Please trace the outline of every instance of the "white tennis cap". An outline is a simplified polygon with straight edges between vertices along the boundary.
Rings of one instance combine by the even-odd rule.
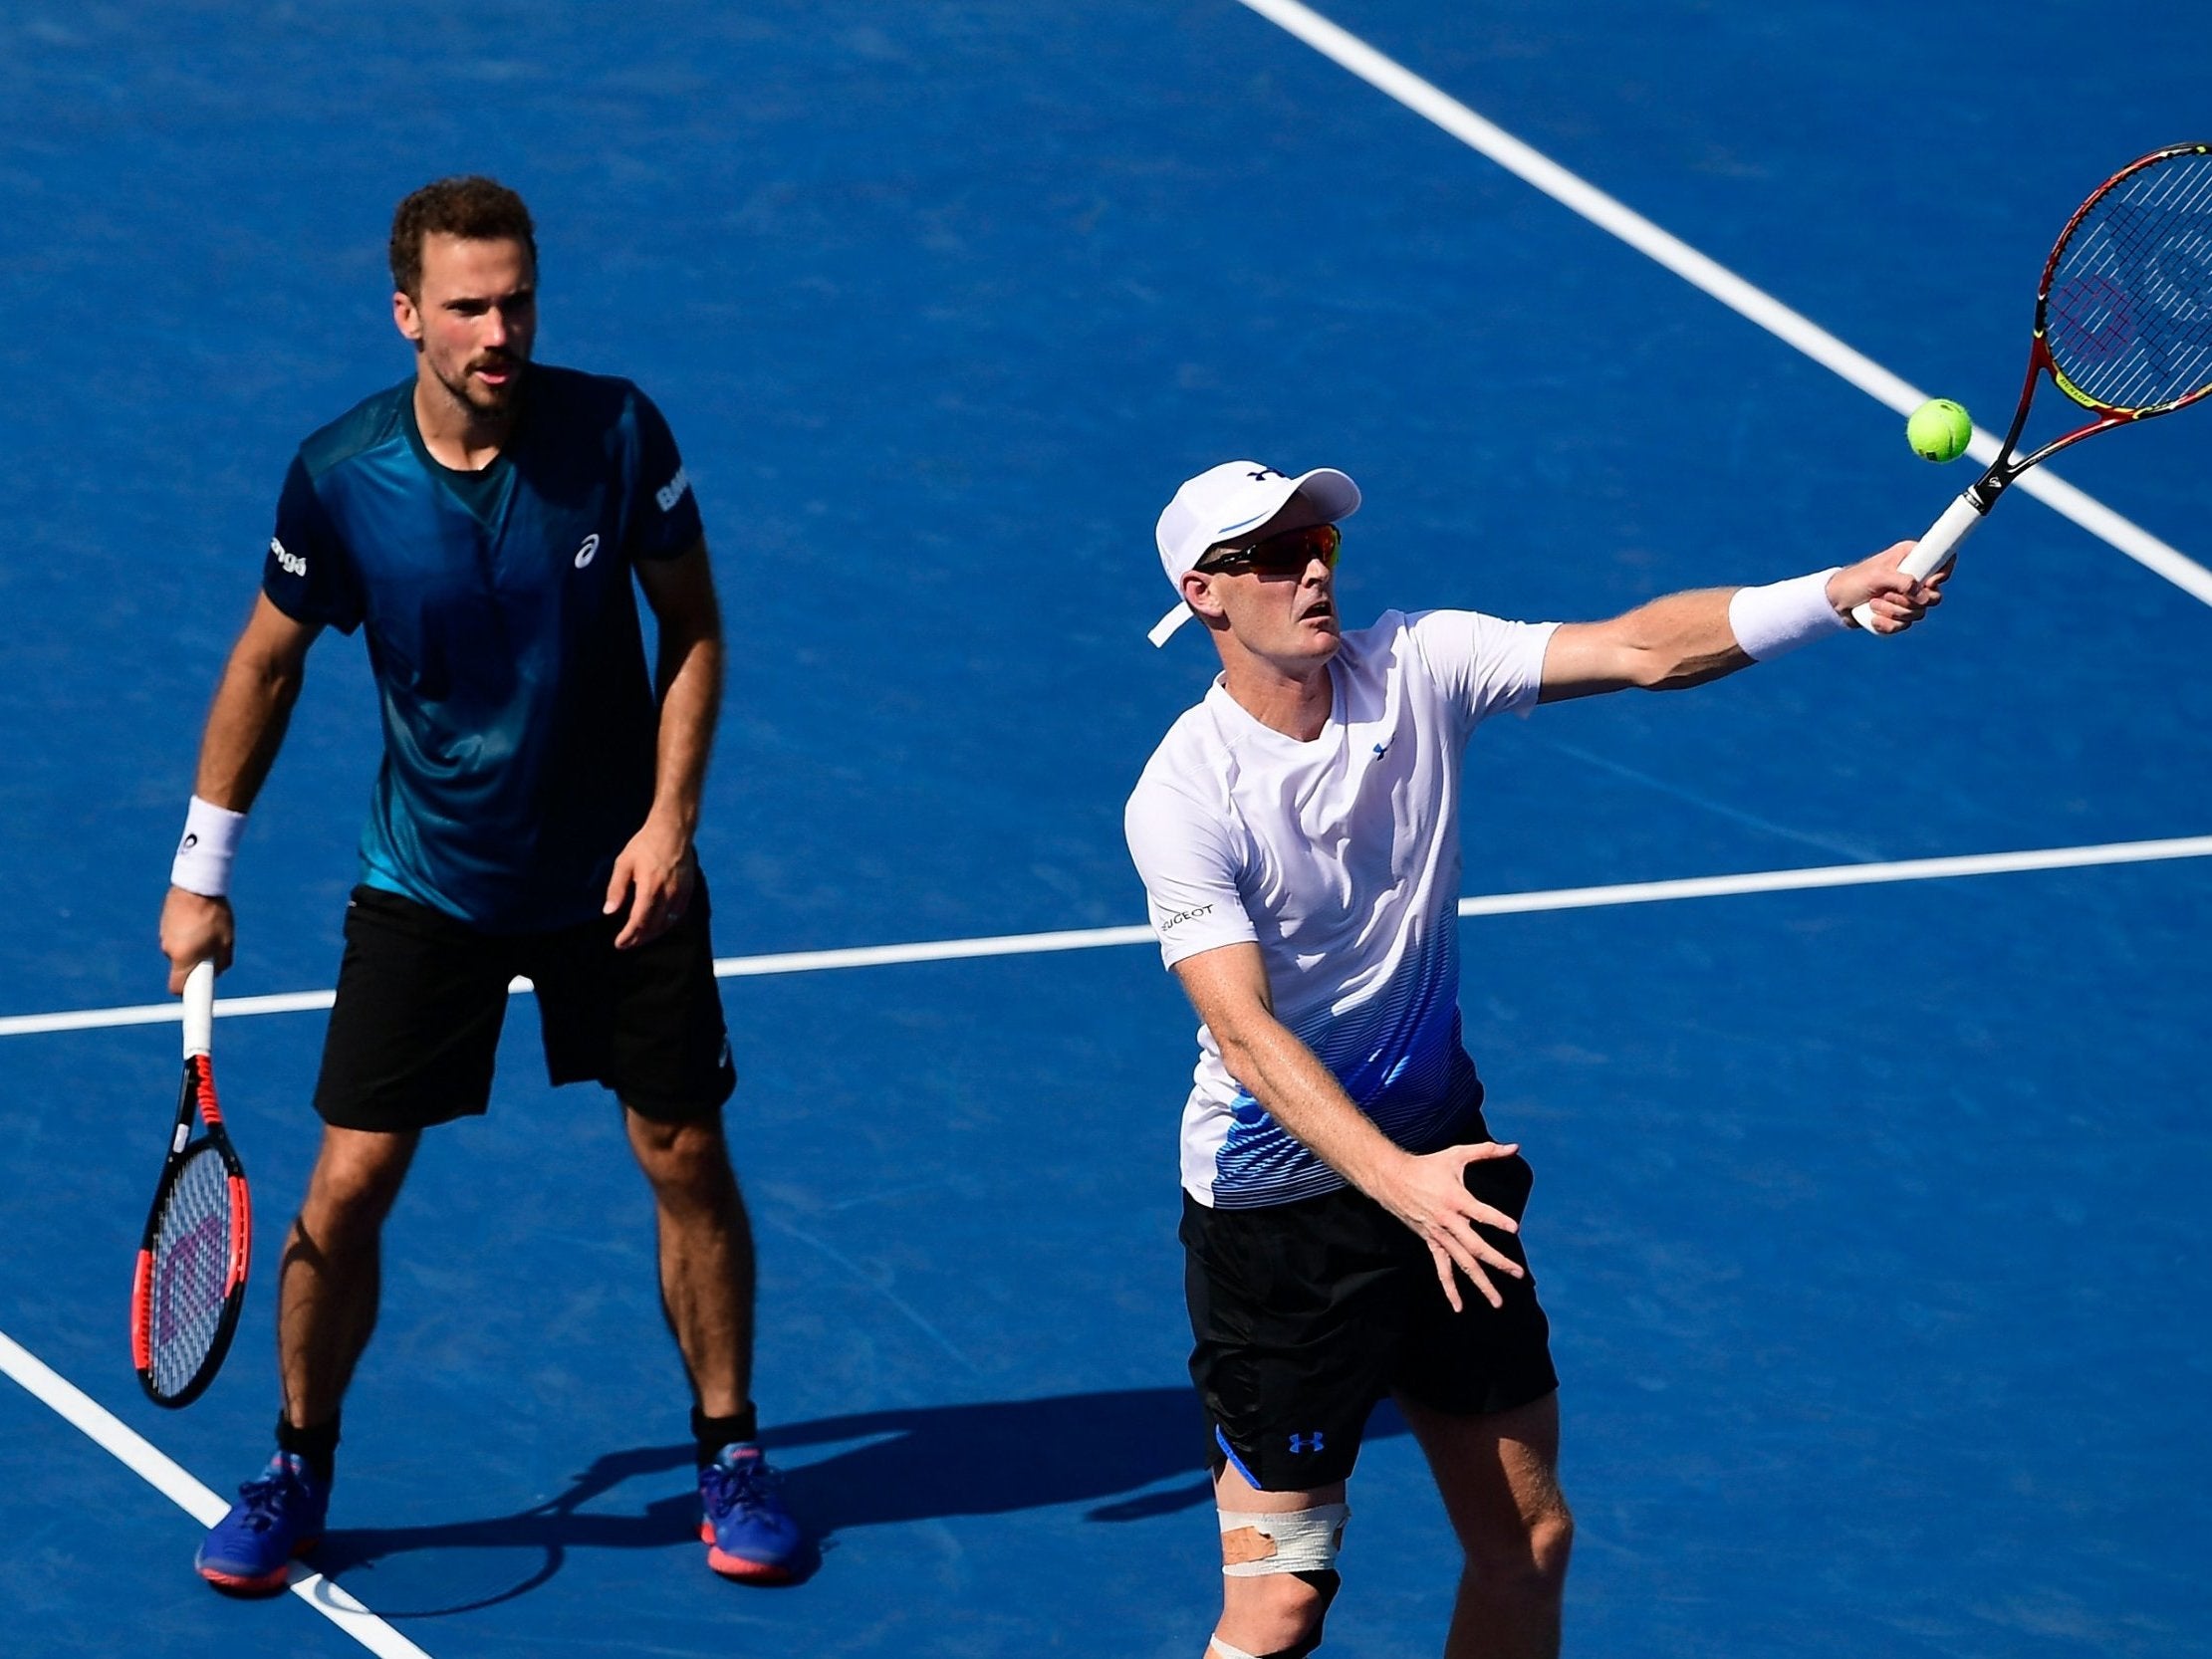
[[[1357,485],[1344,472],[1324,467],[1293,477],[1254,461],[1242,460],[1217,465],[1184,482],[1158,518],[1156,541],[1166,578],[1179,594],[1177,602],[1148,633],[1153,645],[1160,646],[1191,613],[1180,597],[1180,581],[1210,549],[1225,541],[1252,534],[1283,514],[1295,497],[1312,511],[1316,523],[1335,523],[1356,512],[1361,500]]]

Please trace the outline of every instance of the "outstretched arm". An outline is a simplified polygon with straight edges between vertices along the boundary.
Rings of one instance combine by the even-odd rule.
[[[233,814],[249,811],[278,754],[303,681],[306,656],[322,626],[295,620],[260,593],[219,681],[203,735],[193,791],[200,800]],[[199,961],[212,960],[220,973],[233,959],[235,928],[231,905],[223,893],[207,894],[172,884],[164,900],[159,933],[161,946],[170,963],[169,991],[180,993],[187,973]]]
[[[1354,1103],[1320,1060],[1274,1016],[1263,956],[1256,944],[1240,942],[1186,957],[1173,968],[1198,1014],[1214,1037],[1230,1074],[1293,1135],[1421,1238],[1431,1253],[1445,1295],[1456,1311],[1462,1304],[1453,1270],[1464,1273],[1493,1306],[1503,1302],[1483,1268],[1521,1277],[1523,1269],[1480,1237],[1474,1222],[1510,1233],[1519,1231],[1515,1219],[1475,1199],[1465,1187],[1462,1171],[1471,1160],[1511,1156],[1518,1148],[1489,1142],[1415,1156],[1392,1143]]]
[[[638,562],[636,572],[660,631],[656,678],[660,702],[654,799],[646,821],[616,859],[604,907],[612,915],[629,898],[630,909],[614,942],[622,950],[655,938],[683,913],[697,876],[692,847],[721,695],[723,648],[719,611],[704,538],[675,559]]]
[[[1730,613],[1738,589],[1714,589],[1679,592],[1656,599],[1605,622],[1563,624],[1547,646],[1540,701],[1553,702],[1633,687],[1656,690],[1682,689],[1723,677],[1758,660],[1739,639]],[[1893,633],[1909,627],[1940,599],[1944,574],[1918,582],[1897,569],[1913,544],[1901,542],[1857,564],[1838,570],[1827,579],[1823,596],[1838,629],[1848,626],[1850,609],[1864,601],[1874,606],[1874,632]]]

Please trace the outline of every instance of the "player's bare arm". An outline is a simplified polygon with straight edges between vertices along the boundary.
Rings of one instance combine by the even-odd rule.
[[[697,874],[692,848],[721,694],[724,656],[719,609],[704,538],[674,560],[638,562],[636,575],[658,624],[659,642],[656,679],[660,701],[654,800],[645,822],[615,861],[604,907],[612,915],[628,899],[630,908],[614,944],[623,950],[651,940],[682,915]]]
[[[221,676],[205,727],[193,791],[202,800],[239,814],[249,810],[273,767],[302,685],[308,652],[322,626],[296,621],[260,593]],[[168,989],[181,994],[186,974],[197,961],[213,960],[219,973],[231,964],[235,939],[234,917],[228,898],[210,897],[171,885],[164,900],[159,932],[161,947],[170,962]]]
[[[1427,1244],[1445,1295],[1456,1311],[1463,1305],[1453,1269],[1465,1275],[1494,1306],[1503,1304],[1484,1267],[1520,1277],[1524,1270],[1480,1237],[1474,1223],[1517,1233],[1517,1221],[1471,1196],[1461,1174],[1471,1161],[1510,1156],[1518,1147],[1487,1142],[1417,1156],[1396,1146],[1360,1111],[1318,1058],[1274,1016],[1262,953],[1256,944],[1240,943],[1198,953],[1177,963],[1174,969],[1192,1003],[1219,1046],[1228,1071],[1274,1118],[1358,1189],[1381,1204]]]
[[[1731,621],[1731,603],[1739,590],[1725,588],[1684,592],[1663,596],[1606,621],[1565,624],[1555,631],[1546,653],[1540,701],[1553,702],[1624,689],[1677,690],[1709,682],[1751,665],[1757,659],[1745,650]],[[1830,576],[1823,594],[1840,627],[1850,625],[1853,607],[1868,604],[1875,633],[1890,634],[1909,628],[1940,600],[1943,575],[1917,580],[1898,569],[1914,544],[1902,542]]]

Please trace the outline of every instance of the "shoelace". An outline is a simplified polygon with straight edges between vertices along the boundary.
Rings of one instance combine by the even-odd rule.
[[[750,1511],[767,1506],[777,1487],[779,1478],[759,1459],[749,1459],[734,1466],[719,1462],[709,1465],[703,1473],[702,1482],[709,1514],[718,1519],[738,1510]]]
[[[264,1531],[276,1524],[286,1503],[296,1499],[304,1501],[306,1497],[304,1485],[290,1466],[280,1466],[240,1486],[239,1491],[250,1521]]]

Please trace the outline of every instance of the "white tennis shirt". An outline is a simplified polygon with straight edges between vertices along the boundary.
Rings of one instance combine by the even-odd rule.
[[[1384,612],[1372,626],[1347,633],[1329,667],[1334,693],[1328,725],[1316,740],[1303,743],[1259,723],[1216,681],[1202,702],[1179,717],[1147,764],[1125,810],[1125,833],[1166,963],[1246,940],[1261,946],[1277,1018],[1314,1052],[1384,1134],[1411,1151],[1436,1150],[1479,1100],[1479,1085],[1461,1043],[1458,1001],[1459,795],[1464,744],[1489,715],[1534,707],[1553,624],[1515,623],[1473,611]],[[1227,1071],[1212,1034],[1200,1026],[1198,1060],[1182,1120],[1181,1175],[1186,1190],[1207,1206],[1248,1209],[1342,1188],[1345,1180],[1281,1126]]]

